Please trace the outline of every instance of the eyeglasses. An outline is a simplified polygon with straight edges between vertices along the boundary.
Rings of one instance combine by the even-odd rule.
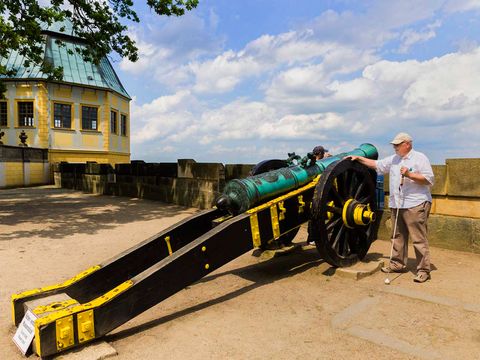
[[[405,143],[406,142],[402,142],[398,144],[393,144],[393,148],[394,146],[395,148],[400,146],[401,145]]]

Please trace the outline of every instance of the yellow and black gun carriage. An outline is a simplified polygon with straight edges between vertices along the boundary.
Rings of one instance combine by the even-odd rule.
[[[38,317],[34,323],[33,351],[40,356],[48,356],[89,342],[104,335],[232,260],[252,249],[265,247],[272,244],[290,244],[301,226],[308,221],[310,237],[314,240],[321,257],[334,267],[350,266],[365,256],[374,237],[376,204],[376,174],[362,165],[344,158],[349,155],[359,155],[374,159],[378,157],[376,147],[363,143],[359,148],[318,161],[310,159],[307,164],[285,167],[277,162],[263,162],[253,169],[253,176],[229,182],[214,208],[200,212],[172,226],[105,262],[95,266],[58,285],[39,288],[12,295],[12,314],[14,324],[18,327],[28,308]]]

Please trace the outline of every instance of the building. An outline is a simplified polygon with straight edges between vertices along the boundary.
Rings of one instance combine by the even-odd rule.
[[[37,67],[24,68],[24,56],[12,50],[8,58],[0,59],[1,63],[17,72],[13,77],[1,79],[7,84],[6,99],[0,101],[0,132],[4,133],[0,140],[5,145],[17,146],[20,142],[19,136],[23,131],[28,137],[25,143],[30,147],[48,149],[49,164],[62,161],[75,162],[95,161],[99,163],[125,163],[130,161],[130,119],[129,104],[131,99],[121,83],[108,59],[104,57],[98,66],[84,60],[74,49],[85,47],[84,42],[74,34],[71,24],[65,22],[54,24],[44,31],[45,45],[44,58],[55,66],[62,66],[64,73],[62,81],[52,81]],[[59,40],[63,45],[58,44]]]

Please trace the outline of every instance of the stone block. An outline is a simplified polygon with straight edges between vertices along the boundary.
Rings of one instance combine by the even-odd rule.
[[[114,191],[113,195],[119,196],[132,197],[138,197],[138,188],[136,184],[134,183],[130,183],[126,182],[120,183],[117,182],[114,187],[112,185],[112,191]]]
[[[480,158],[474,158],[470,159],[446,159],[447,169],[447,192],[449,196],[480,197],[480,179],[478,175],[480,172]]]
[[[480,219],[431,214],[428,221],[428,237],[430,245],[442,248],[454,250],[480,253]],[[380,227],[377,238],[387,240],[391,237],[393,225],[391,221],[390,212],[386,211],[380,219]]]
[[[114,172],[113,167],[109,164],[99,164],[95,162],[93,162],[87,161],[86,165],[85,166],[85,173],[88,174],[102,175],[112,173]]]
[[[156,170],[154,175],[158,176],[175,178],[177,175],[178,167],[177,163],[160,163],[158,164],[157,165]]]
[[[223,164],[219,163],[196,163],[191,166],[192,175],[194,179],[203,180],[213,180],[217,181],[225,179],[225,169]]]
[[[21,161],[22,159],[22,148],[14,146],[11,146],[4,145],[0,146],[0,160],[3,162],[14,162]]]
[[[142,160],[132,160],[130,166],[130,174],[136,176],[140,176],[145,174],[146,168],[146,163]]]
[[[37,162],[48,162],[48,150],[39,148],[25,147],[2,145],[0,147],[0,161],[5,162],[20,162],[24,161]]]
[[[57,172],[54,172],[53,176],[54,180],[54,186],[57,188],[61,188],[62,186],[62,181],[61,183],[62,178],[62,174]]]
[[[116,176],[116,182],[119,183],[133,183],[136,181],[136,177],[130,175],[126,175],[122,174],[121,175],[117,173]]]
[[[384,190],[385,194],[389,194],[389,176],[390,175],[386,174],[384,176]]]
[[[480,253],[480,220],[476,219],[472,220],[472,244],[473,252],[478,253]]]
[[[256,165],[252,164],[226,164],[225,167],[225,180],[228,181],[234,179],[240,179],[249,176],[250,170]]]
[[[433,200],[432,213],[443,215],[457,216],[458,217],[475,218],[480,219],[480,198],[455,197],[443,196],[436,196]]]
[[[28,147],[30,148],[23,148],[24,154],[24,160],[27,160],[33,162],[48,162],[48,150],[46,149],[34,148]]]
[[[177,176],[179,178],[193,178],[192,169],[191,171],[192,165],[196,163],[196,161],[192,159],[178,159],[178,163]]]
[[[173,202],[178,205],[197,207],[203,209],[212,207],[216,199],[219,195],[218,186],[218,182],[215,181],[190,179],[179,178],[174,181],[173,188]]]
[[[171,185],[143,185],[143,198],[160,201],[168,203],[174,203],[173,189]]]
[[[384,260],[376,260],[368,259],[368,255],[364,260],[353,265],[349,267],[343,268],[336,268],[335,275],[342,277],[351,279],[355,280],[359,280],[366,277],[374,274],[379,271],[384,265]]]
[[[137,178],[136,176],[136,181],[144,184],[155,185],[156,183],[156,176],[138,176]]]
[[[454,250],[465,251],[473,251],[473,228],[472,219],[451,216],[435,215],[430,215],[428,223],[428,236],[430,245]]]
[[[79,164],[73,163],[75,164],[69,164],[68,169],[72,172],[73,172],[77,174],[85,174],[86,170],[87,164],[83,163],[77,163]],[[66,164],[68,164],[67,162]]]
[[[391,214],[390,210],[386,210],[377,216],[378,227],[379,225],[377,232],[377,238],[387,240],[391,238],[392,230],[391,218]]]
[[[129,163],[122,163],[120,164],[115,164],[115,173],[118,175],[131,175],[131,164]]]
[[[432,167],[434,175],[434,185],[431,190],[432,195],[446,195],[447,193],[447,166],[445,165],[432,165]]]
[[[191,159],[178,159],[178,172],[177,174],[178,178],[202,179],[215,180],[225,180],[225,169],[223,164],[219,163],[198,163]]]
[[[143,176],[155,176],[172,177],[176,177],[177,175],[177,163],[145,163],[144,165],[144,169]]]

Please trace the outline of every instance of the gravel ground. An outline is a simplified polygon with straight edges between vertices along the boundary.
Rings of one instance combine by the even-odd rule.
[[[384,285],[385,274],[377,273],[358,281],[341,277],[319,258],[314,247],[304,245],[300,251],[264,262],[247,253],[120,327],[104,338],[119,352],[118,359],[343,359],[479,359],[480,345],[480,255],[431,248],[434,269],[431,281],[424,284],[412,283],[413,273],[407,273],[395,278],[390,286]],[[59,283],[88,268],[109,258],[190,215],[197,210],[152,201],[117,197],[100,196],[50,187],[0,190],[0,359],[24,359],[11,340],[15,329],[11,323],[10,295],[27,289]],[[369,259],[387,259],[390,242],[376,241],[369,252]],[[307,237],[303,227],[294,242],[304,243]],[[414,268],[413,257],[409,268]]]

